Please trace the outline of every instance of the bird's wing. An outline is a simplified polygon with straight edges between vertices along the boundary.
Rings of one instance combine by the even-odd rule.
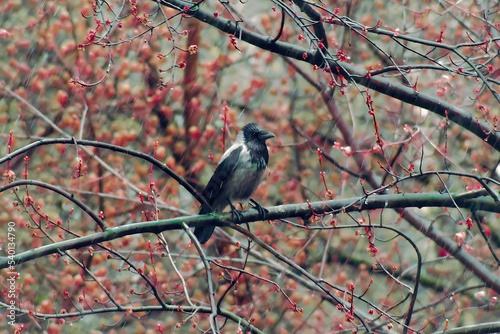
[[[221,210],[225,208],[227,204],[226,202],[227,198],[219,198],[224,195],[223,188],[224,184],[228,179],[237,165],[240,155],[243,149],[243,145],[238,145],[230,148],[223,156],[210,180],[202,193],[211,206],[224,206]],[[210,212],[210,208],[202,208],[200,213],[206,213]],[[217,208],[213,209],[217,211]]]

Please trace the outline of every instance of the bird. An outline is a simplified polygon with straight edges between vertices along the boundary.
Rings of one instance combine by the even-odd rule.
[[[232,202],[238,202],[243,203],[248,201],[257,189],[268,163],[269,155],[265,140],[275,137],[274,133],[265,131],[255,123],[249,123],[242,128],[237,135],[236,140],[223,155],[213,174],[202,193],[210,206],[202,205],[199,214],[220,213],[229,205],[232,213],[239,220],[241,220],[241,213],[233,206]],[[209,240],[215,228],[215,225],[209,225],[205,225],[196,227],[194,233],[200,243],[203,244]],[[255,202],[258,211],[264,216],[267,211]]]

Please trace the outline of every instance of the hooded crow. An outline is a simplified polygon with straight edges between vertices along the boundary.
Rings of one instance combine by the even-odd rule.
[[[265,141],[276,136],[273,133],[265,131],[255,123],[249,123],[243,127],[238,134],[235,142],[223,155],[215,171],[204,190],[202,194],[211,206],[214,213],[221,213],[229,205],[231,208],[233,216],[240,220],[242,214],[231,204],[234,202],[244,203],[248,201],[257,189],[268,162],[269,156]],[[209,240],[215,228],[214,224],[196,227],[194,233],[200,243],[204,244]],[[210,208],[202,206],[199,214],[206,214],[211,212]],[[263,211],[263,207],[257,206],[258,211]]]

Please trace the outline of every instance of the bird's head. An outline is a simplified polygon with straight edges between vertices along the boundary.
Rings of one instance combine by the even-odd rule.
[[[247,142],[251,142],[258,141],[264,143],[268,139],[275,137],[275,135],[271,132],[264,131],[260,126],[255,123],[249,123],[243,127],[241,131],[243,134],[246,143]]]

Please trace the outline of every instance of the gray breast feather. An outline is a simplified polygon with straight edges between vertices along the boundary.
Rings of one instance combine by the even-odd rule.
[[[254,169],[239,169],[232,177],[230,182],[232,190],[230,196],[230,200],[233,201],[246,202],[253,194],[256,190],[259,184],[263,174],[265,170],[257,171]]]
[[[227,182],[225,188],[230,189],[228,196],[232,202],[233,201],[246,202],[253,194],[257,189],[266,167],[265,163],[252,161],[251,157],[248,151],[245,149],[240,153],[240,158],[235,169]]]

